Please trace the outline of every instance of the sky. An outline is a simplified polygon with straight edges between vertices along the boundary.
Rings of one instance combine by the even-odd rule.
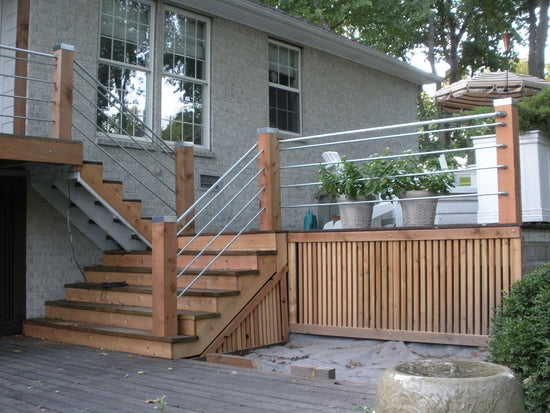
[[[419,52],[413,55],[411,59],[411,65],[421,69],[428,72],[431,72],[431,68],[428,62],[424,53]],[[522,60],[527,60],[528,54],[528,47],[525,45],[517,44],[517,43],[513,45],[515,51],[518,52],[518,57]],[[448,67],[445,63],[439,63],[436,67],[436,71],[438,75],[443,77]],[[434,96],[436,91],[435,84],[430,85],[424,85],[424,91],[431,96]],[[545,57],[545,61],[547,64],[550,63],[550,37],[549,37],[546,48]],[[524,34],[522,38],[527,39],[527,34]]]

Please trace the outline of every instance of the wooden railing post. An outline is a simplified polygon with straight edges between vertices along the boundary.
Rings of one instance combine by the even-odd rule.
[[[72,137],[72,111],[73,87],[74,47],[70,45],[61,44],[54,47],[53,54],[57,56],[53,74],[54,88],[52,94],[52,101],[53,101],[51,113],[52,123],[50,133],[50,137],[60,139],[65,139],[70,140]]]
[[[497,147],[497,164],[508,166],[505,168],[499,168],[497,173],[498,185],[498,192],[505,191],[509,195],[498,195],[498,201],[499,223],[504,224],[520,224],[522,221],[522,212],[520,182],[519,132],[519,118],[518,114],[517,101],[511,98],[495,99],[494,104],[495,111],[504,111],[507,115],[502,118],[497,118],[497,121],[504,121],[506,125],[500,126],[496,126],[496,145],[505,144],[507,147]]]
[[[176,224],[176,217],[153,217],[152,224],[152,308],[153,335],[164,337],[176,336],[178,332],[177,319],[177,282],[176,255],[177,247]]]
[[[178,143],[175,147],[176,163],[175,161],[176,210],[177,216],[180,217],[194,202],[194,153],[193,146],[185,143]],[[195,234],[195,223],[193,222],[182,232],[185,234]],[[190,213],[179,223],[181,227],[185,226],[193,217],[195,213]]]
[[[258,158],[258,168],[262,171],[259,176],[259,184],[260,188],[266,187],[260,195],[259,199],[260,203],[260,209],[266,208],[260,215],[260,231],[276,231],[281,229],[280,175],[279,150],[279,138],[277,129],[269,128],[258,129],[258,150],[260,154]]]
[[[25,98],[27,95],[27,80],[28,74],[27,70],[28,64],[27,65],[28,54],[17,50],[15,65],[14,95],[24,97],[14,99],[14,113],[15,117],[14,121],[13,134],[17,136],[24,136],[26,133],[26,108],[27,102]],[[28,49],[29,43],[30,0],[19,0],[17,4],[17,24],[16,47],[20,49]]]

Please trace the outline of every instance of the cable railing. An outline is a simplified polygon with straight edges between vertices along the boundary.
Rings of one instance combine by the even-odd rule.
[[[178,232],[179,236],[183,235],[189,227],[202,220],[203,222],[199,229],[193,234],[177,252],[178,257],[184,254],[188,251],[192,251],[193,258],[183,267],[179,269],[177,274],[178,278],[187,273],[200,258],[204,256],[211,246],[216,243],[216,254],[211,257],[206,265],[201,265],[201,269],[194,277],[178,294],[178,299],[184,295],[212,266],[237,239],[244,232],[251,228],[251,227],[265,209],[257,208],[257,202],[265,187],[258,188],[258,177],[265,171],[258,168],[256,163],[262,151],[256,151],[259,145],[255,144],[220,177],[215,184],[211,187],[176,220],[181,226]],[[207,234],[211,238],[200,250],[192,250],[194,242],[201,236]],[[221,240],[222,235],[230,233],[226,242]]]
[[[448,167],[446,163],[438,168],[427,168],[425,163],[423,170],[411,172],[405,169],[392,169],[388,167],[394,163],[402,166],[408,162],[418,162],[427,158],[464,159],[466,153],[475,154],[481,149],[498,151],[507,149],[507,143],[499,143],[488,145],[474,145],[458,148],[421,151],[405,151],[401,153],[386,153],[378,154],[368,148],[378,148],[378,152],[384,152],[380,147],[402,147],[408,144],[418,147],[418,138],[424,136],[435,136],[452,133],[466,133],[470,136],[496,130],[506,126],[506,122],[501,119],[507,115],[504,111],[497,110],[489,113],[374,127],[285,139],[281,140],[281,197],[284,201],[280,208],[296,217],[304,215],[295,211],[303,208],[316,209],[346,205],[392,203],[394,207],[402,202],[410,202],[412,198],[399,197],[400,193],[390,191],[388,196],[387,188],[382,187],[373,199],[345,200],[324,196],[323,202],[318,201],[325,191],[319,173],[320,168],[333,168],[334,173],[343,166],[342,159],[352,164],[372,166],[367,170],[381,173],[382,169],[373,167],[377,162],[385,166],[385,175],[363,176],[359,181],[384,181],[389,187],[396,181],[408,178],[417,180],[426,177],[456,176],[464,173],[475,174],[479,171],[507,169],[509,165],[496,162],[490,166],[458,165]],[[415,197],[416,200],[444,200],[448,201],[486,197],[495,197],[508,195],[508,191],[500,190],[495,183],[494,191],[481,192],[471,187],[476,192],[462,193],[453,189],[450,184],[448,191]],[[323,161],[321,151],[334,151],[337,160],[332,159]],[[318,156],[319,162],[295,163],[296,160],[311,159]],[[301,223],[294,220],[295,227]],[[308,198],[317,198],[308,202]]]
[[[104,86],[77,61],[75,61],[75,82],[74,93],[77,98],[73,100],[73,113],[76,115],[73,120],[73,129],[81,139],[85,139],[97,149],[130,178],[134,180],[139,188],[137,192],[146,192],[171,211],[175,211],[173,199],[175,195],[175,163],[174,148],[169,145],[148,126],[113,93]],[[100,96],[109,100],[110,104],[127,121],[123,128],[113,117],[106,116],[107,124],[99,124],[97,115],[102,111],[95,98]],[[116,148],[123,153],[123,157],[113,155],[111,148]],[[140,131],[140,138],[136,137],[132,131]],[[123,163],[120,158],[131,159],[130,162]],[[113,133],[110,129],[116,129],[117,134]],[[107,145],[97,138],[106,140]],[[163,159],[158,155],[163,153]],[[132,149],[139,148],[139,152]]]
[[[20,135],[24,135],[29,127],[35,134],[40,134],[40,130],[44,131],[43,135],[48,136],[50,126],[53,122],[50,115],[50,106],[53,102],[49,97],[49,89],[55,83],[51,78],[51,72],[55,66],[57,57],[53,54],[38,52],[0,44],[0,62],[4,71],[0,72],[0,132]],[[37,97],[28,93],[30,89],[34,91],[41,88],[45,88],[45,95],[49,98]],[[43,70],[47,67],[51,70]]]

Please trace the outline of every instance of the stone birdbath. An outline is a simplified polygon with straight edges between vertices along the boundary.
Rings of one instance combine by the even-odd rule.
[[[475,361],[426,359],[405,362],[389,368],[383,373],[378,382],[377,390],[376,413],[446,413],[450,412],[473,413],[524,413],[523,395],[520,383],[509,368],[496,364]]]

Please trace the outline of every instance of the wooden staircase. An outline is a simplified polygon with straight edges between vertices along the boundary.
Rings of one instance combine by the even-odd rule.
[[[124,249],[128,251],[137,250],[145,250],[151,246],[151,219],[142,217],[142,204],[140,200],[123,199],[123,183],[119,181],[112,181],[103,179],[103,164],[94,162],[87,162],[78,166],[74,172],[58,171],[54,173],[48,171],[47,167],[36,166],[33,172],[34,176],[44,176],[33,180],[32,187],[64,216],[69,216],[72,224],[84,234],[103,251]],[[70,212],[66,209],[70,203]]]
[[[65,285],[65,299],[46,302],[45,318],[27,320],[24,325],[24,333],[31,336],[52,339],[64,342],[166,358],[177,358],[199,356],[207,352],[219,351],[234,330],[238,330],[273,288],[280,284],[272,281],[286,278],[286,260],[285,235],[273,233],[242,234],[178,301],[178,335],[174,337],[156,337],[152,335],[152,276],[150,251],[128,252],[106,252],[102,266],[85,268],[85,282]],[[229,236],[223,234],[178,280],[178,290],[182,290],[225,244]],[[258,341],[253,341],[250,335],[267,337],[262,346],[288,340],[288,328],[278,328],[282,334],[264,334],[260,331],[271,327],[257,324],[256,331],[247,333],[250,340],[245,339],[230,347],[233,352],[258,345]],[[177,264],[181,269],[212,239],[207,236],[201,236],[195,240],[188,251],[178,257]],[[178,241],[180,248],[187,243],[189,237],[180,237]],[[286,305],[286,294],[280,303],[270,303],[278,307]],[[288,322],[283,322],[283,326],[288,326]]]

